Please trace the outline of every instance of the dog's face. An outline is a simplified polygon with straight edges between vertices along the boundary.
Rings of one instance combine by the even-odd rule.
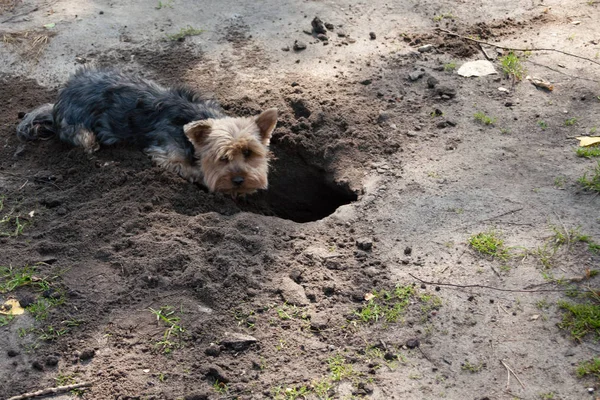
[[[211,119],[196,121],[184,125],[184,132],[194,146],[197,154],[199,154],[204,183],[210,191],[227,193],[234,196],[242,194],[252,193],[259,189],[266,189],[268,185],[268,164],[269,152],[268,147],[272,133],[277,123],[277,109],[268,109],[256,117]]]

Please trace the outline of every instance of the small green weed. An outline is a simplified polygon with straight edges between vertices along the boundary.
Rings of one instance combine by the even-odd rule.
[[[492,125],[496,122],[496,118],[488,117],[485,113],[481,112],[476,112],[474,115],[475,120],[485,125]]]
[[[334,382],[337,382],[352,376],[356,374],[353,368],[352,364],[347,363],[345,358],[340,354],[331,357],[327,360],[329,369],[331,373],[331,377]]]
[[[547,129],[548,125],[545,121],[541,120],[540,119],[537,123],[538,126],[543,130]]]
[[[229,389],[226,383],[216,380],[215,381],[212,386],[213,390],[219,394],[224,395],[228,393]]]
[[[554,186],[561,189],[564,188],[565,185],[567,180],[566,177],[562,176],[559,176],[555,178],[554,182]]]
[[[14,315],[10,315],[10,314],[8,315],[0,315],[0,327],[8,325],[14,318]]]
[[[50,285],[49,281],[36,275],[36,268],[31,266],[26,266],[18,268],[0,266],[0,293],[8,293],[22,286],[30,285],[41,292],[49,289]]]
[[[276,311],[280,319],[285,320],[297,319],[298,318],[305,320],[309,319],[307,312],[301,309],[294,305],[290,305],[286,303],[277,308]]]
[[[468,372],[473,373],[477,373],[481,371],[483,369],[484,365],[483,363],[475,364],[470,363],[467,359],[465,362],[461,364],[461,369]]]
[[[592,376],[596,378],[600,383],[600,357],[594,357],[593,359],[580,363],[576,371],[576,373],[579,378],[583,378],[587,376]]]
[[[435,22],[439,22],[443,20],[444,19],[453,19],[454,17],[455,16],[451,13],[441,13],[443,14],[439,14],[433,17],[433,21]]]
[[[394,290],[390,291],[384,290],[372,292],[372,298],[369,299],[367,304],[354,314],[359,317],[361,322],[369,323],[373,323],[377,322],[381,319],[387,322],[397,322],[403,313],[405,309],[410,303],[410,298],[415,294],[415,290],[413,286],[397,286]]]
[[[589,334],[593,335],[596,339],[600,339],[600,305],[596,302],[591,302],[579,304],[562,301],[558,303],[559,308],[566,311],[562,321],[559,325],[560,328],[570,331],[572,337],[580,342],[585,336]]]
[[[291,400],[304,399],[310,394],[310,390],[306,386],[292,387],[287,387],[285,388],[281,386],[278,386],[271,389],[271,393],[276,400]]]
[[[546,392],[548,393],[543,393],[539,394],[539,398],[543,400],[550,400],[555,399],[555,394],[552,392]]]
[[[169,306],[162,306],[157,310],[149,308],[150,312],[155,315],[158,323],[162,323],[167,327],[163,335],[162,340],[157,341],[156,346],[160,348],[162,352],[167,354],[172,352],[176,348],[181,347],[181,342],[182,336],[185,332],[184,328],[180,325],[181,318],[175,315],[175,311],[173,307]],[[178,343],[171,341],[174,339],[178,339]]]
[[[158,11],[159,10],[163,8],[173,8],[173,2],[172,0],[168,0],[168,1],[163,3],[163,2],[159,0],[157,6],[155,7]]]
[[[575,117],[567,119],[566,119],[564,123],[565,126],[574,126],[577,122],[577,118]]]
[[[26,307],[26,308],[34,317],[37,321],[45,320],[48,317],[50,308],[54,306],[59,306],[64,304],[66,300],[64,294],[60,293],[56,296],[47,298],[40,298],[35,302]]]
[[[205,31],[201,29],[196,29],[190,26],[185,27],[187,28],[182,28],[179,32],[175,34],[167,35],[167,38],[173,41],[177,41],[189,36],[195,36],[199,35]]]
[[[580,157],[591,158],[596,157],[600,157],[600,147],[580,147],[576,149],[576,155]]]
[[[517,80],[522,80],[526,72],[526,71],[522,64],[521,58],[513,52],[509,52],[506,56],[500,57],[499,59],[501,63],[502,69],[507,76],[512,77]]]
[[[457,67],[457,63],[453,61],[451,62],[445,63],[443,66],[445,72],[451,72],[455,71]]]
[[[579,178],[578,182],[587,190],[596,192],[600,194],[600,161],[598,161],[598,165],[591,172],[590,176],[588,178],[588,172],[585,173],[583,177]]]
[[[489,231],[476,234],[470,237],[469,244],[473,249],[482,254],[503,260],[507,260],[510,256],[509,252],[504,246],[504,242],[495,231],[489,229]]]
[[[50,325],[42,329],[36,330],[34,331],[39,334],[38,339],[45,341],[52,341],[57,339],[65,334],[69,331],[68,328],[55,328],[51,325]]]

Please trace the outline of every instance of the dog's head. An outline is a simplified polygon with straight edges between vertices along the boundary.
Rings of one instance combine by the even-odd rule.
[[[259,189],[266,189],[268,185],[268,166],[269,152],[268,148],[271,136],[277,122],[277,109],[268,109],[256,117],[224,118],[194,121],[184,125],[184,132],[194,146],[196,153],[200,159],[204,182],[210,191],[227,193],[235,195],[252,193]]]

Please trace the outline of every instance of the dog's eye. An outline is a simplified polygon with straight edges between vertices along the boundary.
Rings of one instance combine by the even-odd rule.
[[[219,160],[223,162],[228,162],[229,160],[229,158],[225,155],[223,156],[219,159]]]
[[[251,156],[252,152],[248,149],[244,149],[243,152],[244,157],[247,158]]]

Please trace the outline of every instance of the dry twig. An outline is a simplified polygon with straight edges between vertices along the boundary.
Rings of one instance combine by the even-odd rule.
[[[507,365],[503,360],[499,360],[502,364],[507,370],[507,371],[515,377],[522,387],[524,390],[525,388],[525,386],[513,370],[509,367]],[[510,381],[510,376],[509,374],[509,379],[507,384],[507,386]],[[508,390],[508,385],[507,388]]]
[[[91,386],[91,383],[83,383],[75,384],[55,387],[53,388],[48,388],[36,391],[23,394],[9,398],[8,400],[21,400],[28,399],[34,397],[40,396],[57,394],[61,393],[80,388],[87,387]]]
[[[595,64],[600,65],[600,62],[595,61],[589,58],[566,52],[561,50],[549,48],[525,48],[527,49],[507,47],[468,37],[440,28],[436,28],[436,30],[443,32],[451,36],[457,37],[477,43],[491,46],[505,50],[526,52],[529,51],[551,51],[560,53],[569,56],[585,60]]]

